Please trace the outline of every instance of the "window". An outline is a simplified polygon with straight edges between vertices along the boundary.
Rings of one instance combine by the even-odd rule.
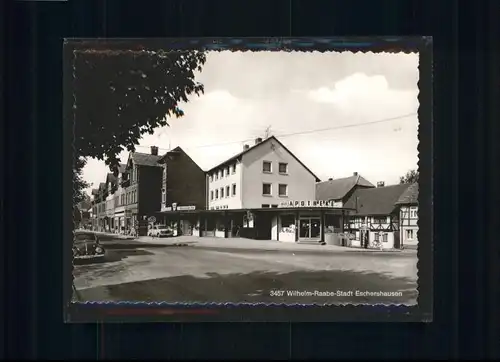
[[[272,163],[268,161],[263,161],[263,172],[266,173],[271,173],[272,171]]]
[[[288,174],[288,164],[286,163],[279,163],[279,173],[282,174]]]
[[[230,172],[230,170],[228,166],[226,169],[225,167],[225,175],[226,177],[229,176]]]
[[[226,197],[229,197],[230,195],[230,186],[226,186]]]
[[[261,208],[268,208],[271,206],[268,204],[263,204],[262,203]]]
[[[234,164],[231,166],[231,170],[232,174],[235,174],[236,172],[236,164]]]
[[[409,240],[413,240],[414,238],[414,230],[413,230],[409,229],[411,230],[406,230],[406,238]]]
[[[209,177],[209,181],[212,182],[213,182],[213,175],[210,175]]]
[[[386,217],[374,217],[373,220],[374,223],[386,223],[387,219]]]
[[[388,242],[388,233],[384,233],[383,236],[382,241],[384,242]]]
[[[210,191],[210,199],[213,200],[214,198],[214,191],[212,191],[214,190]]]
[[[162,202],[165,203],[166,203],[166,193],[164,188],[162,191]]]
[[[288,194],[288,188],[286,184],[279,184],[279,196],[284,197],[282,196],[287,196]]]
[[[219,197],[219,190],[217,190],[219,189],[215,190],[215,199],[218,199]]]
[[[233,184],[232,187],[232,196],[235,196],[236,194],[236,184]]]
[[[223,198],[224,198],[224,188],[222,188],[224,187],[220,188],[220,197]]]
[[[374,241],[379,242],[380,241],[379,238],[380,234],[378,232],[374,234]]]
[[[277,204],[273,204],[272,203],[271,208],[278,208],[278,205]]]
[[[294,233],[295,231],[295,216],[293,215],[285,215],[287,214],[280,216],[281,226],[280,232],[283,233]]]
[[[263,183],[262,194],[265,195],[266,195],[270,196],[272,193],[271,184],[269,183]]]
[[[217,180],[218,180],[218,172],[215,172],[214,175],[214,179]]]
[[[221,170],[219,170],[218,174],[219,172],[219,178],[222,179],[223,175],[223,171]]]

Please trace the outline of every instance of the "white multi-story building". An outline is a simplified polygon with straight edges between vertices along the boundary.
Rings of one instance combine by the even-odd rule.
[[[284,202],[291,200],[315,200],[315,193],[316,183],[319,179],[292,153],[280,142],[274,136],[264,140],[257,138],[252,148],[245,144],[243,151],[208,171],[208,210],[237,209],[277,208]]]
[[[340,206],[331,201],[323,200],[316,200],[316,183],[321,180],[275,137],[271,135],[268,139],[257,138],[253,146],[245,145],[241,152],[207,171],[207,211],[200,214],[196,235],[224,237],[237,236],[293,242],[322,242],[327,228],[325,218],[326,214],[340,214]]]

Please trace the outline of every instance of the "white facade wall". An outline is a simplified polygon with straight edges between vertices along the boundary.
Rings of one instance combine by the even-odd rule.
[[[242,209],[242,197],[241,188],[242,172],[243,168],[240,162],[233,161],[235,162],[221,168],[213,170],[208,173],[207,181],[208,183],[208,191],[207,198],[208,202],[207,209],[215,209],[219,208],[224,209]],[[232,195],[233,185],[236,185],[236,195]],[[220,193],[220,188],[224,188],[224,196],[222,199]],[[227,177],[224,170],[229,166],[230,169]],[[236,165],[236,168],[233,174],[231,165]],[[229,186],[230,195],[226,195],[227,191],[227,186]],[[222,177],[220,177],[220,171],[224,171]],[[217,179],[214,177],[217,172],[219,175]],[[216,192],[218,190],[218,198],[215,198]],[[210,198],[213,191],[214,199]]]
[[[281,202],[289,200],[315,200],[316,178],[307,170],[287,151],[276,142],[271,140],[258,147],[254,148],[242,156],[242,186],[240,189],[242,192],[241,200],[243,208],[261,208],[263,204],[270,205],[279,205]],[[278,194],[278,184],[287,184],[288,195],[281,197]],[[272,186],[271,196],[263,196],[263,183],[270,183]],[[269,161],[272,165],[272,169],[270,173],[263,172],[263,161]],[[279,162],[288,164],[287,174],[279,174]]]

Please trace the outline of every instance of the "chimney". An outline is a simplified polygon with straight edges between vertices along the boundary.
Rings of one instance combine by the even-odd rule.
[[[243,146],[243,150],[245,151],[249,149],[250,147],[250,146],[246,144]]]
[[[156,146],[152,146],[150,147],[151,149],[151,155],[159,156],[158,155],[158,147]]]
[[[353,176],[358,176],[358,172],[353,172]]]
[[[384,187],[385,186],[385,182],[384,181],[380,181],[378,182],[377,183],[377,187]]]
[[[255,144],[258,144],[262,142],[262,138],[258,137],[260,138],[256,138],[255,140]]]

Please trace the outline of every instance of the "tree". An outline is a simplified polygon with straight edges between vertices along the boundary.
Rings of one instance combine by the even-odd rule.
[[[73,76],[72,85],[74,104],[74,146],[77,156],[96,158],[105,162],[113,172],[119,163],[118,155],[122,150],[134,151],[144,133],[152,134],[157,127],[168,126],[169,117],[181,117],[184,113],[179,107],[179,102],[188,102],[188,96],[194,93],[198,95],[204,92],[203,85],[195,81],[195,71],[200,71],[206,60],[205,54],[199,51],[167,52],[159,50],[152,51],[148,50],[112,49],[108,44],[106,49],[93,48],[89,49],[84,47],[73,51]]]
[[[82,171],[86,163],[85,158],[81,157],[75,157],[75,163],[73,169],[73,205],[75,206],[81,202],[88,200],[89,196],[85,191],[86,188],[90,187],[90,184],[83,179],[82,175]]]
[[[409,170],[405,175],[400,177],[400,184],[406,184],[418,182],[419,174],[420,173],[416,170]]]
[[[81,171],[85,164],[85,156],[104,160],[114,173],[119,163],[118,154],[125,149],[133,152],[141,137],[146,133],[153,134],[156,127],[167,126],[169,117],[181,117],[184,113],[179,107],[179,102],[188,102],[188,96],[194,93],[198,95],[204,92],[203,85],[195,81],[195,71],[200,71],[206,60],[205,53],[198,51],[170,52],[143,49],[137,50],[123,49],[123,45],[114,46],[106,42],[103,48],[95,45],[91,48],[84,41],[72,48],[73,60],[72,90],[73,94],[73,113],[75,162],[73,179],[75,192],[74,199],[75,204],[82,200],[84,189],[88,186],[81,177]]]

